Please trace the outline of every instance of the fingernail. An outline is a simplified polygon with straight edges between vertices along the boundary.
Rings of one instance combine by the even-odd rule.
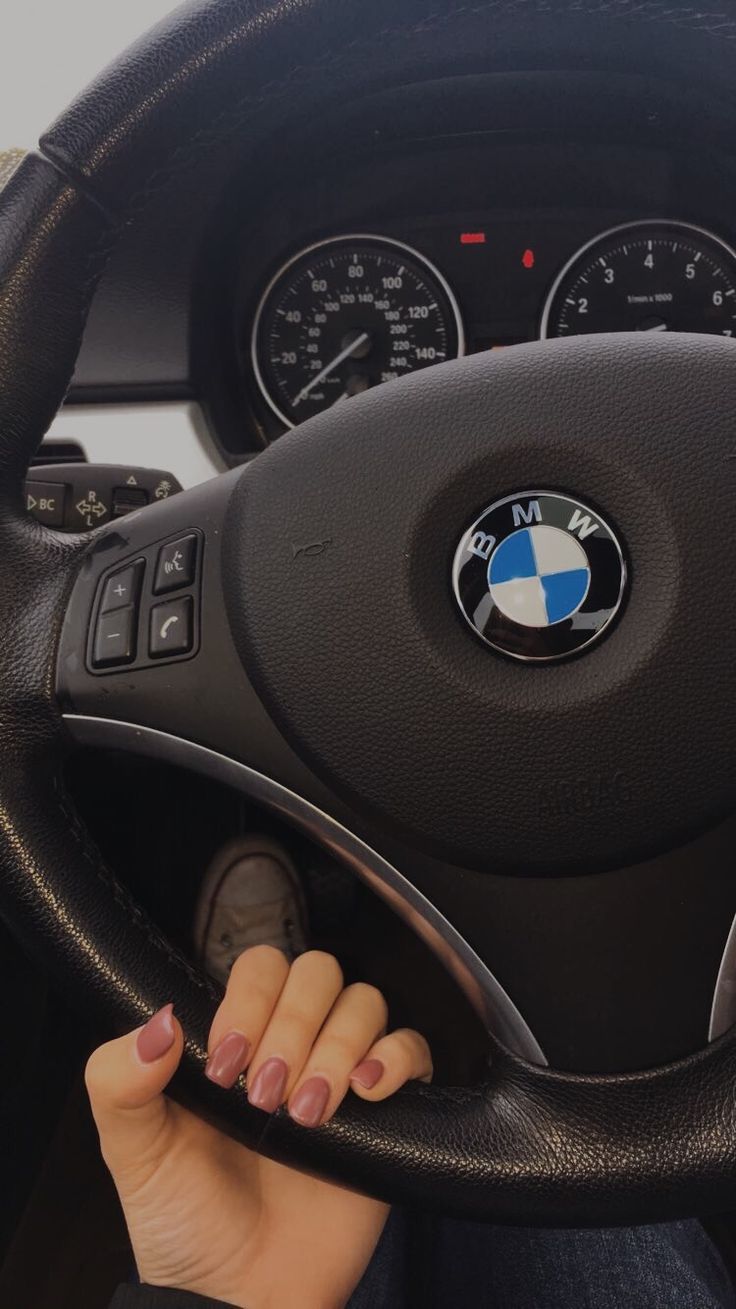
[[[164,1056],[171,1048],[174,1042],[176,1034],[173,1022],[173,1004],[169,1003],[156,1012],[143,1028],[139,1031],[136,1042],[137,1054],[142,1063],[147,1064],[153,1063]]]
[[[278,1057],[270,1057],[260,1068],[248,1090],[248,1099],[251,1104],[267,1113],[274,1113],[283,1100],[288,1076],[288,1068],[284,1060]]]
[[[325,1112],[330,1096],[330,1086],[324,1077],[316,1076],[307,1080],[299,1089],[293,1097],[288,1106],[290,1116],[301,1125],[305,1127],[315,1127],[319,1125]]]
[[[250,1042],[241,1033],[234,1031],[226,1035],[214,1049],[205,1067],[205,1075],[213,1082],[226,1089],[232,1087],[245,1068],[250,1048]]]
[[[350,1080],[358,1083],[362,1088],[370,1090],[375,1087],[385,1072],[384,1064],[379,1060],[375,1059],[368,1059],[357,1065],[350,1076]]]

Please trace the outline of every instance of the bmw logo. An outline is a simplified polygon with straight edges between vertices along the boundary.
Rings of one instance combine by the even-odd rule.
[[[626,568],[622,551],[614,533],[597,512],[572,497],[552,492],[528,491],[499,500],[489,506],[463,535],[455,554],[452,577],[455,596],[465,620],[486,644],[506,655],[526,661],[553,661],[575,654],[600,638],[621,606],[626,584]]]

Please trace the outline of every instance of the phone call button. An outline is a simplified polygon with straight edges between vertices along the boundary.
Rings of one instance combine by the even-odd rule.
[[[160,658],[187,653],[193,648],[193,604],[191,595],[154,606],[150,614],[150,628],[149,653],[152,658]]]

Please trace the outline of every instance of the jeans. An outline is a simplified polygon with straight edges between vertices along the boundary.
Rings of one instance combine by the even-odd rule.
[[[718,1251],[698,1221],[691,1220],[653,1226],[576,1230],[499,1227],[442,1219],[435,1222],[421,1252],[411,1255],[411,1229],[402,1212],[394,1209],[368,1269],[349,1302],[348,1309],[452,1309],[736,1309],[736,1295]]]

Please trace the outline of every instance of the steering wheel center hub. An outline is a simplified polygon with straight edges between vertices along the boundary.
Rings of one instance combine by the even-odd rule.
[[[736,612],[725,606],[716,578],[732,547],[732,414],[736,405],[736,360],[732,343],[706,337],[622,335],[540,343],[450,363],[326,412],[283,439],[247,470],[230,514],[231,621],[244,663],[283,733],[333,788],[408,840],[456,865],[497,870],[585,870],[628,862],[683,839],[736,803],[736,707],[724,693],[736,665]],[[313,540],[331,543],[317,554],[299,548]]]

